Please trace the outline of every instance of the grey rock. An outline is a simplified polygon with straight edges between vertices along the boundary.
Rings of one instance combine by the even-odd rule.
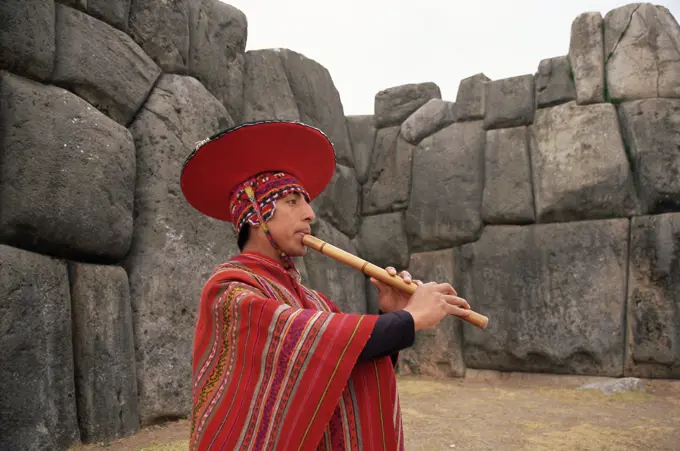
[[[377,287],[373,284],[367,276],[366,281],[366,288],[367,292],[366,296],[367,304],[367,314],[376,314],[376,315],[380,313],[379,304],[379,299]]]
[[[612,10],[607,13],[604,20],[605,57],[608,94],[611,100],[616,102],[659,97],[680,98],[680,26],[666,8],[648,3],[633,3]]]
[[[127,32],[128,20],[132,0],[86,0],[87,6],[86,12],[90,15],[109,24],[110,25],[124,32]]]
[[[632,173],[625,151],[614,106],[610,104],[597,104],[582,106],[572,102],[537,111],[534,123],[531,127],[531,154],[537,221],[542,222],[561,221],[631,216],[638,211]]]
[[[175,0],[169,1],[147,0],[134,0],[131,4],[129,13],[128,32],[131,37],[158,66],[162,69],[164,73],[187,74],[189,63],[190,31],[190,0]]]
[[[190,74],[201,82],[226,108],[233,120],[238,123],[243,116],[243,82],[248,24],[245,14],[237,8],[218,0],[200,0],[191,2],[190,7],[190,43],[188,69]]]
[[[317,62],[299,53],[284,48],[280,53],[289,83],[296,102],[301,121],[321,129],[329,138],[334,146],[338,163],[352,168],[355,166],[350,139],[345,121],[345,114],[339,93],[328,70]]]
[[[3,145],[0,169],[0,240],[6,244],[60,257],[89,261],[116,261],[127,253],[132,238],[135,173],[135,149],[131,134],[121,125],[108,118],[76,95],[55,86],[43,85],[6,73],[0,79],[0,127]]]
[[[366,279],[361,272],[347,265],[314,250],[309,249],[304,257],[304,261],[310,283],[309,287],[321,293],[331,300],[342,312],[361,314],[366,313]],[[358,256],[358,252],[349,238],[320,218],[312,226],[313,235],[345,251]]]
[[[645,392],[644,382],[637,378],[625,377],[623,378],[613,380],[596,382],[584,385],[578,388],[581,390],[599,390],[605,395],[609,396],[615,393],[636,392]]]
[[[409,265],[409,248],[404,226],[403,213],[396,212],[379,215],[367,216],[363,218],[358,236],[359,250],[361,257],[380,267],[393,266],[400,272]]]
[[[135,226],[133,243],[124,265],[129,276],[136,346],[140,418],[143,425],[161,418],[187,416],[191,408],[191,358],[196,306],[204,284],[216,266],[229,259],[238,252],[232,225],[206,217],[191,207],[183,197],[179,184],[180,171],[186,158],[198,142],[233,124],[224,106],[195,79],[189,76],[163,75],[130,129],[134,137],[137,150],[137,175],[135,198]]]
[[[401,135],[408,143],[417,144],[424,138],[455,122],[454,109],[454,103],[437,99],[431,99],[406,119],[401,126]]]
[[[454,316],[448,315],[434,328],[417,332],[413,346],[400,352],[399,357],[399,369],[401,375],[421,375],[441,378],[452,377],[463,377],[467,369],[463,358],[462,321]],[[411,254],[408,270],[415,280],[421,280],[425,283],[432,281],[439,283],[448,283],[455,287],[454,276],[455,272],[454,268],[455,258],[453,249],[446,249],[437,251]]]
[[[323,218],[340,231],[350,237],[354,237],[358,231],[360,207],[360,187],[355,175],[354,170],[341,164],[337,164],[334,175],[326,189],[317,198],[312,201],[312,206],[316,214]]]
[[[0,245],[0,335],[0,410],[2,417],[0,424],[0,450],[39,450],[68,449],[80,441],[76,408],[76,393],[73,375],[73,357],[71,335],[71,310],[67,269],[65,263],[43,255]]]
[[[627,252],[629,227],[627,218],[607,220],[519,226],[487,226],[478,242],[463,246],[457,256],[457,268],[462,278],[457,280],[463,296],[475,311],[490,317],[488,329],[482,330],[466,323],[463,327],[465,361],[468,367],[506,371],[547,372],[618,377],[622,375],[625,331],[624,316],[626,293]]]
[[[413,146],[400,137],[400,127],[396,126],[382,129],[377,131],[368,180],[363,186],[363,193],[362,214],[374,214],[402,210],[407,207],[411,177],[412,155]]]
[[[540,61],[537,74],[535,76],[536,98],[537,108],[543,108],[553,106],[571,101],[576,99],[576,90],[574,82],[574,75],[571,68],[568,56],[560,56],[555,58],[545,59]]]
[[[441,92],[439,87],[433,82],[425,82],[423,83],[414,83],[401,85],[389,88],[381,91],[376,94],[374,104],[374,124],[377,129],[399,125],[413,113],[430,100],[434,98],[441,99]]]
[[[643,213],[660,213],[670,211],[680,211],[680,99],[647,99],[622,103],[618,109],[620,123],[623,137],[632,160],[633,170],[640,198]]]
[[[69,7],[77,9],[81,11],[86,12],[87,10],[87,6],[88,0],[53,0],[53,3],[57,3],[62,4]]]
[[[535,109],[535,91],[533,75],[522,75],[489,82],[485,84],[485,110],[484,125],[485,129],[493,129],[529,125],[533,121]]]
[[[482,126],[482,121],[455,123],[426,138],[413,150],[413,170],[411,191],[408,208],[405,215],[406,230],[410,239],[411,251],[416,252],[434,250],[456,246],[477,239],[482,229],[481,213],[483,186],[485,133]]]
[[[632,223],[629,265],[630,274],[627,318],[628,323],[626,375],[650,378],[680,378],[680,212],[632,218]]]
[[[574,75],[574,80],[576,91],[576,102],[581,105],[605,102],[605,74],[604,51],[603,20],[602,15],[598,12],[587,12],[578,15],[572,23],[568,56]]]
[[[482,73],[479,73],[464,79],[459,83],[455,105],[455,109],[456,119],[460,121],[471,121],[483,119],[485,114],[485,85],[492,80]]]
[[[74,263],[69,266],[69,274],[72,305],[74,361],[79,423],[83,442],[96,442],[109,441],[129,436],[139,431],[139,418],[137,398],[137,380],[130,298],[127,274],[121,267]]]
[[[357,179],[360,184],[364,184],[368,179],[371,160],[376,136],[376,132],[373,115],[354,115],[346,117],[347,128],[350,138],[353,151],[354,166]]]
[[[278,49],[265,49],[263,50],[250,50],[245,53],[244,90],[244,105],[243,122],[275,119],[300,121],[300,116],[295,98],[290,86],[282,60]]]
[[[129,36],[107,24],[84,13],[61,5],[56,5],[56,41],[57,51],[53,76],[54,83],[73,92],[121,124],[127,126],[146,99],[160,73],[160,69]]]
[[[485,223],[506,224],[522,224],[535,222],[534,204],[529,149],[528,130],[526,126],[494,130],[488,130],[486,136],[485,169],[482,214],[482,218]]]
[[[0,69],[8,70],[16,74],[41,81],[48,79],[52,73],[55,53],[55,21],[54,2],[50,0],[3,0],[0,4],[0,63]]]

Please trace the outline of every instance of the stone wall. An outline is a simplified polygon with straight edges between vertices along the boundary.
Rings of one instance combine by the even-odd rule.
[[[0,291],[0,449],[65,449],[73,443],[111,440],[138,432],[141,425],[187,416],[190,410],[191,349],[196,305],[203,282],[215,266],[238,252],[230,226],[201,216],[185,203],[178,184],[181,164],[197,142],[227,126],[254,119],[298,119],[324,129],[336,145],[339,166],[329,188],[314,203],[319,219],[312,230],[321,238],[380,265],[406,268],[424,280],[451,281],[478,311],[490,317],[490,327],[483,332],[449,317],[436,330],[420,333],[415,346],[401,355],[400,372],[460,376],[469,368],[680,378],[680,27],[665,9],[646,4],[624,6],[605,15],[583,14],[574,21],[568,55],[539,62],[538,73],[494,81],[480,73],[462,81],[455,102],[442,100],[438,86],[430,82],[394,87],[376,94],[374,115],[346,117],[330,73],[318,63],[288,49],[246,50],[247,20],[243,12],[217,0],[115,0],[4,0],[0,7]],[[298,261],[306,282],[333,298],[343,310],[376,312],[375,288],[358,272],[313,252]]]

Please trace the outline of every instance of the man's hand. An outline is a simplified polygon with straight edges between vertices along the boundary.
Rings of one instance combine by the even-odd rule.
[[[371,283],[377,287],[379,299],[379,307],[382,312],[387,313],[404,309],[408,303],[411,295],[394,288],[373,278],[370,278]],[[413,283],[417,285],[422,285],[422,282],[418,280],[413,281],[411,274],[406,271],[402,271],[399,275],[407,284]],[[396,276],[397,272],[393,266],[385,268],[389,275]]]

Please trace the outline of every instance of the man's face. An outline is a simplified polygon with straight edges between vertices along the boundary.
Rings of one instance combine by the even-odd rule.
[[[302,243],[302,236],[311,232],[310,224],[315,218],[314,212],[303,196],[297,193],[293,193],[277,200],[275,211],[271,219],[267,222],[267,226],[273,238],[280,248],[287,254],[292,257],[305,255],[307,250]]]

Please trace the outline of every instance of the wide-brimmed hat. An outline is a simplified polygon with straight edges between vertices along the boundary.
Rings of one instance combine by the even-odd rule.
[[[279,171],[294,176],[305,189],[312,200],[324,190],[334,175],[336,160],[333,144],[322,131],[314,127],[295,121],[268,120],[244,123],[220,132],[199,143],[185,162],[180,177],[180,185],[187,202],[200,212],[210,217],[229,222],[233,221],[230,206],[230,200],[234,189],[248,179],[260,173]]]

